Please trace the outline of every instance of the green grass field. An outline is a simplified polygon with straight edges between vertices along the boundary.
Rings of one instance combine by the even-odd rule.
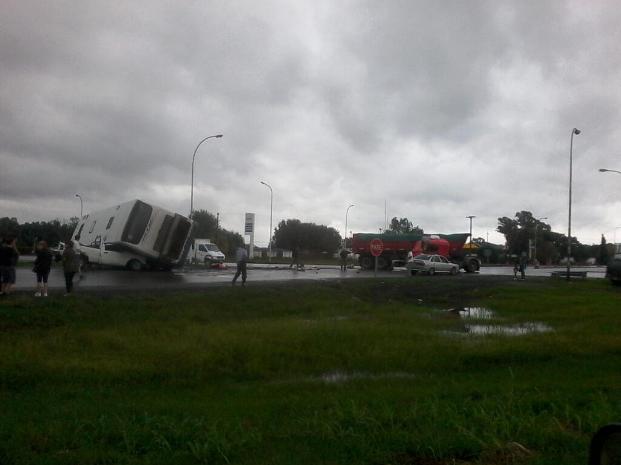
[[[499,283],[480,278],[432,278],[286,284],[239,288],[210,288],[201,293],[110,296],[92,295],[37,300],[27,295],[0,300],[0,464],[427,464],[585,464],[589,437],[601,424],[621,420],[621,293],[603,280],[568,283],[549,280]],[[517,336],[463,334],[463,322],[438,311],[460,304],[484,305],[495,311],[494,320],[483,322],[508,325],[532,321],[546,323],[554,331]]]

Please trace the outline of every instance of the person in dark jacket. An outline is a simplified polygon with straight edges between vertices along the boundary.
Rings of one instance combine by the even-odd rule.
[[[16,279],[16,267],[19,256],[16,246],[16,239],[12,237],[5,238],[0,246],[0,295],[9,295],[13,290]]]
[[[519,263],[519,270],[521,275],[521,279],[525,281],[526,273],[525,275],[528,261],[528,257],[527,257],[525,252],[522,252],[522,255],[520,256]]]
[[[33,270],[36,274],[37,280],[37,290],[35,294],[37,297],[41,296],[48,297],[48,279],[52,264],[53,258],[51,251],[49,249],[46,241],[41,241],[37,244],[36,253],[36,258],[34,264]]]
[[[73,291],[73,278],[76,273],[79,272],[80,266],[80,258],[79,254],[75,250],[73,241],[68,241],[65,246],[65,249],[62,256],[62,260],[66,286],[66,296],[71,294]]]
[[[340,261],[340,267],[341,271],[347,271],[347,261],[350,251],[343,247],[339,253]]]

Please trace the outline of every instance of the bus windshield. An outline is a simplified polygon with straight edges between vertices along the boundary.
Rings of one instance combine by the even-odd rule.
[[[153,210],[151,206],[141,201],[136,201],[136,202],[130,214],[124,229],[121,240],[127,242],[134,244],[138,244],[143,236],[150,219]]]

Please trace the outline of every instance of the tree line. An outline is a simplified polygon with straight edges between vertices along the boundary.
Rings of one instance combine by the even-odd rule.
[[[20,224],[16,218],[2,217],[0,220],[0,237],[15,237],[17,240],[17,247],[21,253],[31,253],[37,240],[46,240],[50,246],[54,246],[61,242],[65,242],[69,240],[79,220],[76,216],[69,219],[56,219],[49,221],[45,221],[29,222]]]
[[[514,218],[504,217],[499,217],[497,231],[505,236],[507,255],[520,255],[527,252],[531,249],[537,262],[544,264],[556,264],[567,259],[568,238],[566,234],[553,231],[550,225],[534,217],[530,211],[515,212]],[[606,265],[613,252],[613,246],[607,243],[603,234],[600,243],[589,245],[580,243],[576,237],[571,236],[571,254],[574,262],[583,262],[594,257],[600,265]]]
[[[499,217],[497,231],[505,236],[506,246],[491,244],[480,238],[473,238],[473,242],[479,246],[476,252],[484,263],[504,263],[511,260],[511,256],[518,256],[525,253],[541,264],[556,264],[567,258],[567,238],[565,234],[553,231],[550,225],[534,217],[530,211],[519,211],[512,217]],[[289,250],[298,249],[301,253],[316,254],[334,254],[342,244],[342,237],[335,228],[296,219],[289,219],[280,221],[273,233],[272,246]],[[45,240],[52,246],[69,240],[79,220],[77,217],[47,221],[28,222],[20,224],[16,218],[2,217],[0,221],[0,237],[15,236],[21,253],[30,253],[36,240]],[[221,228],[215,215],[205,210],[197,210],[191,215],[194,222],[194,237],[211,239],[226,255],[232,255],[237,247],[244,245],[244,238],[239,233]],[[579,242],[575,236],[571,238],[572,259],[578,262],[584,262],[590,258],[595,258],[599,264],[606,264],[613,253],[613,246],[602,236],[600,244],[585,245]],[[394,234],[424,234],[423,229],[407,218],[393,217],[390,222],[387,233]]]

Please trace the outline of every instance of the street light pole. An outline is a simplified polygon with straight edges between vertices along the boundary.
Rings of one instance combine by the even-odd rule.
[[[573,167],[573,139],[574,135],[578,135],[582,132],[578,129],[573,127],[571,134],[570,143],[570,154],[569,177],[569,197],[568,220],[568,232],[567,255],[567,274],[566,278],[569,282],[570,279],[571,259],[571,230],[572,208],[572,189]]]
[[[356,205],[352,204],[348,206],[346,210],[345,221],[345,232],[344,237],[343,246],[345,249],[347,245],[346,243],[347,235],[348,215],[349,209],[355,206]]]
[[[472,215],[468,216],[466,216],[470,221],[470,246],[472,246],[472,222],[473,218],[476,218],[476,216]]]
[[[80,199],[80,219],[82,219],[83,215],[83,201],[82,196],[78,193],[77,193],[74,195]]]
[[[599,171],[602,172],[612,172],[614,173],[621,174],[621,171],[610,169],[600,168]]]
[[[201,145],[202,144],[207,140],[211,138],[222,138],[223,136],[222,134],[219,134],[215,135],[209,136],[201,140],[196,147],[194,151],[192,160],[191,181],[191,199],[190,218],[191,218],[193,211],[193,195],[194,173],[194,167],[195,157],[198,150]]]
[[[270,192],[270,230],[268,248],[268,261],[270,261],[271,263],[272,245],[272,228],[273,206],[273,191],[271,186],[263,181],[259,182],[269,188]]]

